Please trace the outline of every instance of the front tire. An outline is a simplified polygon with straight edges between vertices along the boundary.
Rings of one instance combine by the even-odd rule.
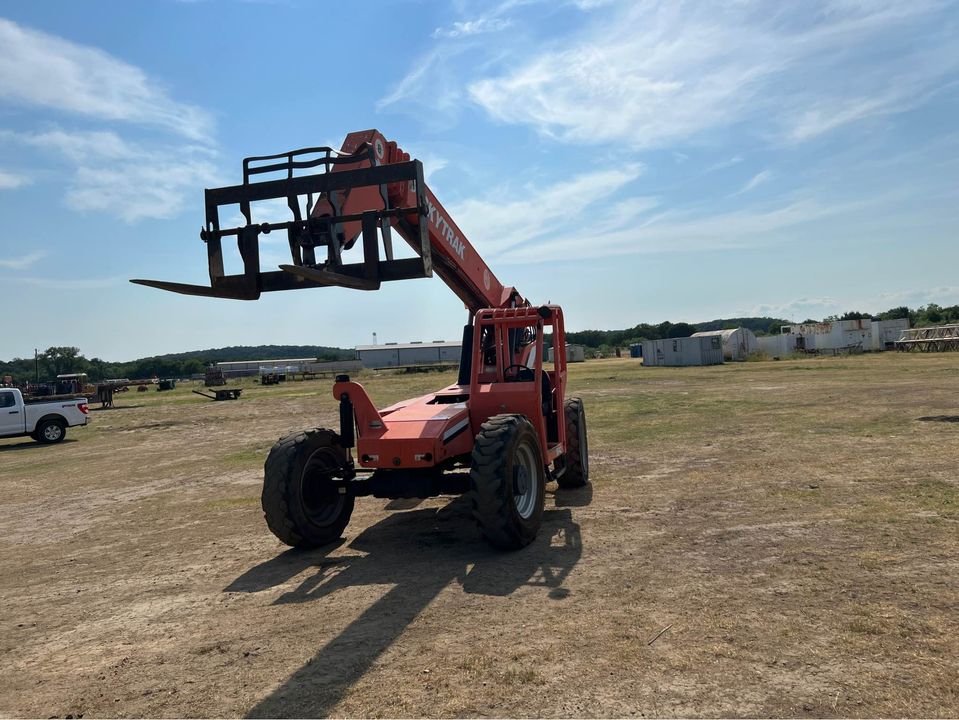
[[[474,516],[484,537],[495,547],[502,550],[512,550],[522,548],[534,540],[541,524],[544,509],[546,475],[539,442],[535,429],[527,419],[519,415],[497,415],[483,423],[475,441],[471,460],[470,481]]]
[[[332,430],[314,429],[285,436],[275,443],[264,465],[264,481],[261,502],[268,528],[277,538],[288,545],[300,548],[318,547],[338,539],[348,523],[354,507],[354,498],[348,491],[346,481],[351,470],[347,452],[340,444],[340,439]]]
[[[588,449],[585,412],[581,398],[572,397],[565,400],[564,407],[566,430],[566,452],[564,457],[565,472],[557,478],[557,485],[563,489],[571,489],[581,487],[589,482]]]
[[[65,438],[66,432],[66,428],[63,422],[58,420],[47,420],[42,422],[36,430],[33,436],[36,441],[45,444],[52,444],[61,442]]]

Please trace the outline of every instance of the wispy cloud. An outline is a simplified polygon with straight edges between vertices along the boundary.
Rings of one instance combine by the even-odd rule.
[[[129,281],[127,275],[101,278],[63,278],[41,277],[21,277],[15,278],[16,281],[36,287],[55,289],[60,291],[98,289],[120,286],[125,286]]]
[[[484,16],[471,20],[453,22],[448,28],[436,28],[433,33],[433,38],[457,38],[500,31],[511,24],[511,20],[490,16]]]
[[[0,170],[0,190],[9,189],[14,189],[30,183],[30,179],[25,176]]]
[[[583,243],[582,233],[567,232],[549,237],[539,236],[535,241],[513,248],[503,256],[503,261],[520,263],[537,262],[559,256],[590,258],[668,253],[682,253],[739,249],[766,246],[777,242],[781,233],[849,210],[854,206],[826,205],[812,199],[793,199],[769,208],[750,208],[733,212],[702,214],[666,212],[642,222],[624,222],[595,237],[587,244]]]
[[[525,6],[540,4],[545,0],[500,0],[498,3],[482,3],[483,10],[474,16],[452,22],[449,26],[436,28],[432,34],[434,38],[447,39],[455,39],[490,33],[498,32],[510,27],[513,23],[510,13]]]
[[[4,257],[0,258],[0,267],[15,270],[22,270],[32,265],[46,256],[46,252],[38,251],[23,256],[14,258]]]
[[[112,131],[96,131],[74,132],[57,129],[38,133],[4,133],[1,138],[49,151],[69,161],[73,167],[73,176],[68,186],[65,198],[68,206],[79,211],[102,211],[115,215],[129,223],[148,218],[160,219],[174,217],[183,207],[185,194],[198,192],[198,188],[214,184],[217,178],[213,151],[202,146],[145,147],[125,140]]]
[[[531,243],[538,247],[553,237],[567,233],[570,227],[581,228],[580,241],[588,253],[588,245],[604,234],[634,220],[658,205],[656,198],[636,197],[622,200],[596,208],[595,197],[614,197],[642,174],[643,168],[638,164],[622,168],[587,173],[544,187],[509,188],[500,186],[484,198],[472,198],[450,207],[452,214],[470,239],[492,257],[510,255],[514,250]],[[590,243],[584,243],[584,233],[589,235]],[[518,197],[522,199],[503,201],[508,197]]]
[[[94,47],[77,44],[0,18],[0,98],[27,106],[41,107],[103,120],[124,121],[163,128],[193,140],[208,139],[212,130],[212,117],[200,108],[173,100],[159,83],[150,79],[144,71]]]
[[[376,109],[380,111],[394,107],[401,109],[415,108],[419,119],[433,126],[445,125],[455,118],[462,106],[463,96],[462,83],[454,68],[454,59],[466,49],[459,45],[441,44],[417,58],[412,67],[390,92],[376,102]]]
[[[131,223],[146,218],[171,218],[183,208],[185,192],[194,193],[215,178],[212,115],[197,107],[174,100],[163,86],[144,71],[97,48],[76,43],[0,18],[0,100],[10,111],[22,107],[31,112],[31,127],[49,127],[35,132],[0,131],[0,140],[40,151],[70,166],[64,200],[67,206],[81,212],[106,212]],[[23,184],[27,179],[0,172],[0,188]],[[61,127],[65,115],[84,122],[82,130]],[[135,141],[128,138],[131,133],[142,139]]]
[[[878,302],[876,306],[870,307],[868,311],[880,311],[903,305],[914,308],[932,303],[948,306],[959,304],[959,287],[946,285],[923,288],[915,288],[883,292],[878,295]]]
[[[946,25],[938,28],[952,3],[852,2],[821,0],[770,12],[767,2],[739,0],[735,2],[698,4],[637,2],[624,4],[569,42],[531,51],[513,47],[507,70],[468,83],[469,97],[499,122],[529,124],[547,135],[575,143],[624,143],[635,148],[658,147],[752,118],[769,133],[789,141],[805,140],[853,122],[914,107],[951,79],[959,66],[959,49]],[[843,79],[852,73],[856,75],[856,94],[852,99]],[[881,55],[874,52],[878,42],[884,47]]]
[[[751,315],[777,317],[799,322],[806,319],[821,320],[829,316],[851,311],[878,313],[898,306],[907,306],[913,309],[932,303],[948,306],[959,303],[959,286],[937,286],[925,288],[915,288],[876,293],[871,295],[843,296],[800,297],[784,302],[755,305],[746,312]]]
[[[773,173],[768,170],[763,170],[752,177],[738,190],[730,195],[729,197],[736,197],[745,194],[766,183],[773,178]]]
[[[737,155],[725,160],[714,164],[706,168],[703,172],[705,173],[709,173],[729,168],[743,162],[744,158],[739,155]]]
[[[617,0],[572,0],[573,4],[574,5],[581,10],[589,11],[615,4]]]

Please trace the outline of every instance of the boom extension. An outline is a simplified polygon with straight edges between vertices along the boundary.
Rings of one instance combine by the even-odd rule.
[[[135,278],[132,282],[178,293],[234,299],[256,300],[262,292],[329,286],[375,291],[384,281],[432,276],[434,270],[473,313],[484,307],[512,307],[527,304],[514,289],[501,284],[424,182],[422,165],[374,129],[348,134],[340,152],[327,147],[306,148],[276,155],[245,158],[243,184],[206,190],[206,223],[199,236],[207,245],[210,287]],[[264,236],[285,229],[292,262],[281,264],[277,270],[261,271],[260,246]],[[288,221],[276,223],[255,221],[256,203],[282,199],[292,215]],[[244,270],[239,274],[225,274],[222,239],[235,238]],[[395,259],[391,239],[394,228],[413,249],[416,257]],[[245,224],[222,228],[220,208],[238,206]],[[362,236],[362,260],[347,263],[345,257]],[[317,250],[325,248],[325,259],[317,258]],[[256,180],[258,175],[272,175],[274,179]],[[320,171],[296,176],[301,171]],[[380,256],[380,236],[384,252]]]

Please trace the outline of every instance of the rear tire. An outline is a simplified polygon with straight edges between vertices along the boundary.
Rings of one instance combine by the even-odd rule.
[[[341,446],[339,437],[332,430],[312,429],[282,437],[271,449],[264,467],[264,481],[261,502],[267,524],[271,532],[283,542],[291,546],[302,548],[318,547],[338,539],[348,523],[354,507],[354,497],[349,493],[344,481],[351,469],[346,450]]]
[[[565,400],[564,407],[566,430],[566,437],[565,472],[557,478],[557,483],[561,489],[571,489],[581,487],[589,482],[588,449],[585,412],[581,398],[572,397]]]
[[[46,420],[39,425],[32,437],[38,442],[45,444],[53,444],[61,442],[65,438],[66,432],[66,427],[62,421],[58,420]]]
[[[495,547],[502,550],[512,550],[522,548],[534,540],[541,524],[544,509],[546,474],[538,438],[534,427],[525,417],[518,415],[497,415],[483,424],[476,438],[471,460],[470,481],[474,516],[484,537]]]

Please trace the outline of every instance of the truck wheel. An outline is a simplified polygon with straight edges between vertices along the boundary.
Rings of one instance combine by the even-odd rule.
[[[524,417],[517,415],[497,415],[483,424],[476,438],[471,460],[470,481],[474,516],[484,537],[496,548],[504,550],[519,549],[533,541],[541,525],[545,500],[545,470],[537,434],[531,423]]]
[[[566,429],[566,437],[565,472],[557,478],[557,482],[560,488],[567,489],[581,487],[587,484],[589,479],[587,434],[585,413],[582,401],[579,397],[571,397],[565,401],[564,406]]]
[[[65,438],[66,430],[64,423],[59,420],[51,420],[44,421],[38,426],[33,437],[39,442],[45,444],[52,444],[60,442]]]
[[[267,524],[272,533],[283,542],[293,547],[310,548],[326,544],[339,538],[348,523],[354,507],[354,499],[342,482],[349,469],[348,455],[333,430],[313,429],[282,437],[272,448],[264,465],[264,481],[261,502]]]

